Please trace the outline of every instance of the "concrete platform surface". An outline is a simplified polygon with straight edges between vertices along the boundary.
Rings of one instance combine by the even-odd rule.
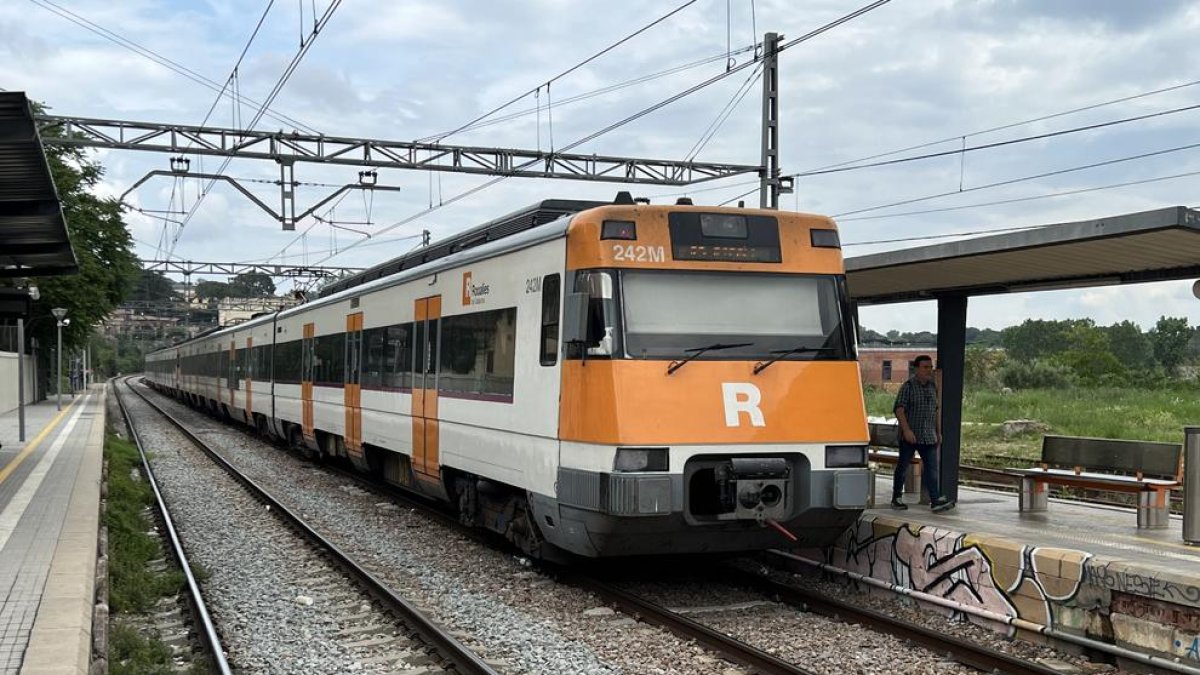
[[[104,434],[104,391],[100,385],[86,393],[65,399],[61,413],[53,400],[26,407],[26,443],[18,442],[18,412],[14,410],[0,415],[0,549],[0,673],[88,673],[92,654],[92,630],[99,521],[99,504]]]
[[[909,510],[895,511],[884,502],[866,513],[947,528],[956,531],[1000,536],[1037,546],[1078,548],[1106,558],[1135,560],[1144,565],[1194,576],[1200,587],[1200,547],[1189,546],[1182,541],[1182,516],[1172,515],[1166,529],[1137,529],[1136,509],[1052,499],[1046,512],[1022,513],[1018,510],[1017,494],[960,486],[958,505],[955,509],[933,514],[927,505],[917,505],[914,494],[906,496]],[[877,477],[876,495],[891,495],[891,477]]]

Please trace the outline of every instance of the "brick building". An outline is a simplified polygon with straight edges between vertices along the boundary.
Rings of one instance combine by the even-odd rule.
[[[924,354],[933,358],[936,364],[937,352],[935,347],[905,347],[890,346],[886,347],[859,347],[860,370],[863,384],[878,387],[894,392],[910,375],[911,362],[915,357]]]

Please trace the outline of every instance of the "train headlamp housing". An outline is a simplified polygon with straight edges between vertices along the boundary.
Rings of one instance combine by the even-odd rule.
[[[601,235],[601,240],[637,240],[636,223],[632,221],[605,220],[602,224]]]
[[[823,229],[815,228],[810,230],[810,238],[812,247],[827,248],[841,248],[840,240],[838,231],[834,229]]]
[[[614,472],[628,472],[667,471],[669,467],[669,457],[668,448],[660,447],[658,448],[617,448],[614,463]]]
[[[825,467],[830,468],[867,467],[868,448],[864,445],[838,445],[836,446],[827,446],[825,456]]]

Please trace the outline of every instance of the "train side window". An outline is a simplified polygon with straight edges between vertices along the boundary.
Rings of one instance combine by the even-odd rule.
[[[384,349],[387,327],[379,327],[364,330],[363,334],[366,347],[362,370],[361,383],[364,388],[378,388],[383,385],[384,361]]]
[[[542,286],[542,306],[540,340],[541,347],[540,356],[540,363],[544,366],[552,366],[557,364],[560,315],[560,277],[558,273],[544,276]]]
[[[576,292],[586,292],[590,298],[587,310],[587,323],[586,342],[582,344],[571,344],[566,358],[581,358],[581,348],[586,347],[588,358],[603,357],[611,357],[615,352],[616,328],[616,308],[613,276],[611,272],[603,270],[583,271],[576,274],[574,285]]]
[[[383,386],[392,389],[412,389],[412,339],[413,323],[391,325],[387,328],[384,346],[384,362],[383,366],[384,378]]]
[[[442,324],[441,349],[436,387],[443,393],[464,394],[470,397],[481,397],[485,400],[510,401],[514,391],[517,309],[505,309],[444,317],[439,320]]]

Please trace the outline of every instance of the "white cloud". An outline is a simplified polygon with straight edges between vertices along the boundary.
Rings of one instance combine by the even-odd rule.
[[[805,170],[942,138],[954,139],[930,150],[958,148],[963,134],[1194,79],[1200,56],[1191,48],[1200,10],[1189,2],[941,0],[889,4],[781,55],[781,160],[785,171]],[[452,2],[344,3],[276,101],[277,109],[329,134],[412,139],[451,129],[553,76],[678,5],[662,3],[544,0],[520,3]],[[61,114],[198,124],[214,101],[212,92],[29,3],[0,4],[0,87],[26,91]],[[804,179],[784,206],[833,214],[1035,174],[1196,141],[1197,113],[968,155]],[[763,0],[734,4],[727,27],[727,3],[707,0],[694,5],[551,86],[554,101],[724,52],[750,42],[769,29],[793,39],[853,8],[840,0]],[[79,0],[69,8],[222,83],[263,9],[259,1],[222,0],[203,3]],[[1060,222],[1190,203],[1189,180],[1174,181],[975,209],[843,222],[843,240],[850,242]],[[218,187],[180,237],[177,254],[191,259],[264,259],[295,240],[289,252],[312,264],[331,247],[344,248],[356,235],[319,225],[305,237],[285,231],[229,187]],[[972,299],[971,325],[997,327],[1030,318],[1092,317],[1103,324],[1128,317],[1147,327],[1161,314],[1185,315],[1200,324],[1187,283],[1177,283]],[[585,152],[683,158],[743,79],[737,75],[579,148]],[[394,235],[448,234],[545,197],[608,199],[619,189],[673,197],[677,188],[513,179],[396,230]],[[1024,197],[1200,169],[1200,153],[1191,151],[986,190],[970,191],[861,215],[879,215]],[[552,134],[557,148],[724,70],[723,56],[710,65],[554,110]],[[272,87],[312,18],[308,2],[303,26],[296,5],[275,6],[240,70],[241,93],[259,99]],[[378,230],[487,179],[474,176],[383,171],[379,180],[404,191],[377,195],[370,216]],[[965,140],[976,144],[1187,105],[1200,100],[1200,86]],[[699,157],[710,160],[757,163],[759,150],[758,85]],[[447,143],[548,148],[550,123],[544,114],[453,136]],[[107,194],[118,194],[150,170],[167,168],[166,155],[105,152]],[[910,330],[931,326],[936,317],[928,303],[863,310],[871,327]],[[412,240],[358,247],[326,264],[367,265],[411,249]],[[338,185],[355,181],[356,167],[297,165],[297,180]],[[144,184],[130,199],[145,209],[166,209],[173,183],[164,177]],[[162,222],[134,212],[129,218],[148,258],[164,232]],[[234,161],[227,174],[273,181],[279,173],[270,163]],[[338,220],[367,221],[367,208],[357,192],[338,206]],[[702,203],[719,203],[753,187],[735,186],[693,194]],[[274,186],[250,182],[249,188],[274,209],[279,201]],[[226,102],[215,109],[210,124],[232,125],[232,107]],[[298,201],[311,205],[333,188],[304,188]],[[848,248],[854,254],[911,244]],[[506,112],[534,107],[528,98]]]

